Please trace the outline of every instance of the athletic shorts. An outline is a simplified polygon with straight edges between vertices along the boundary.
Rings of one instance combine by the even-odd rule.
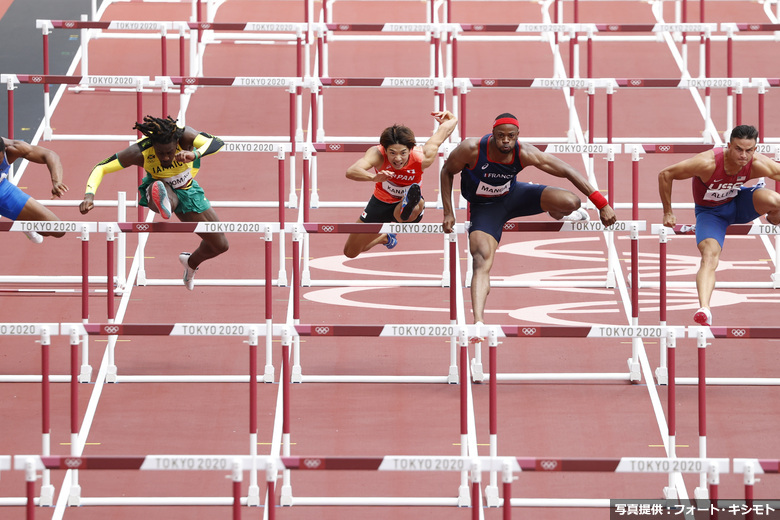
[[[31,197],[7,179],[0,181],[0,216],[8,218],[15,221],[27,202]]]
[[[470,223],[469,234],[474,231],[482,231],[491,235],[499,242],[502,235],[504,224],[513,218],[539,214],[544,212],[541,207],[541,195],[546,185],[517,182],[509,193],[492,202],[469,203],[469,219]]]
[[[398,222],[394,217],[394,209],[400,203],[387,203],[379,200],[379,199],[372,195],[372,196],[360,217],[361,222],[368,223],[381,223]],[[424,209],[414,221],[409,221],[416,223],[421,221],[424,213]]]
[[[713,207],[695,205],[696,227],[696,238],[697,244],[708,238],[716,239],[722,250],[727,227],[732,224],[740,224],[749,223],[760,216],[755,210],[752,199],[754,187],[743,187],[735,198],[721,205]]]
[[[174,189],[178,199],[178,204],[174,212],[180,214],[187,213],[201,213],[207,210],[211,207],[209,200],[205,197],[205,193],[194,178],[190,183],[190,187],[186,189]],[[147,192],[147,187],[156,180],[149,175],[146,175],[138,189],[140,195],[139,204],[148,207]]]

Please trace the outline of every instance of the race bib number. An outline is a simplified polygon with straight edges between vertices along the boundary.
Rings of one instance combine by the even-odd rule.
[[[389,181],[384,181],[382,184],[383,189],[392,196],[401,200],[405,195],[409,188],[409,186],[399,186]]]
[[[174,189],[186,187],[185,186],[192,180],[191,169],[188,169],[181,173],[177,175],[170,177],[162,179],[163,181]]]
[[[495,197],[503,195],[509,192],[510,186],[510,181],[502,185],[498,186],[494,186],[480,181],[476,191],[477,195],[485,197]]]
[[[704,195],[704,200],[713,201],[722,201],[727,200],[731,198],[736,197],[740,190],[739,188],[729,187],[728,188],[708,189]]]

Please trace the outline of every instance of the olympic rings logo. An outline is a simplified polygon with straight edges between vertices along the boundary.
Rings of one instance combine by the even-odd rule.
[[[609,31],[619,31],[619,26],[617,25],[609,25],[608,28]]]
[[[338,25],[338,27],[339,30],[346,31],[350,30],[350,25],[346,24],[342,24]]]
[[[510,222],[508,222],[504,224],[503,229],[506,230],[510,230],[515,229],[516,225],[517,224]]]
[[[203,30],[207,30],[211,28],[211,24],[209,23],[202,23],[201,22],[200,27]]]
[[[120,331],[119,326],[115,325],[108,325],[103,328],[105,333],[110,334],[116,334]]]
[[[536,328],[528,327],[524,327],[521,331],[523,335],[528,336],[532,336],[536,334],[537,330]]]
[[[80,458],[65,458],[64,460],[64,464],[66,468],[72,469],[80,467],[82,464],[82,459]]]
[[[496,80],[492,79],[487,79],[483,81],[483,84],[486,86],[495,86],[496,82]]]
[[[555,460],[544,460],[540,462],[540,468],[546,471],[551,471],[556,469],[559,463]]]
[[[145,223],[141,224],[138,224],[135,228],[139,231],[146,231],[150,229],[150,225]]]
[[[338,78],[333,80],[334,85],[341,86],[345,85],[346,84],[346,80],[342,78]]]
[[[661,152],[670,152],[671,150],[671,146],[669,145],[660,145],[657,149]]]
[[[731,331],[731,335],[735,337],[742,337],[746,335],[747,331],[744,329],[732,329]]]
[[[341,149],[342,145],[340,144],[330,144],[328,147],[329,149],[333,151],[337,151]]]
[[[335,226],[331,225],[323,225],[320,229],[324,232],[331,232],[335,231]]]
[[[752,24],[748,26],[748,29],[752,31],[757,31],[761,29],[761,27],[760,25]]]
[[[321,465],[322,463],[321,459],[308,458],[304,459],[303,458],[303,463],[306,468],[309,469],[318,469]]]
[[[481,31],[485,30],[485,27],[482,25],[473,25],[472,27],[474,31]]]
[[[32,76],[30,80],[31,82],[35,83],[39,83],[43,82],[43,80],[42,76]]]
[[[191,85],[196,83],[196,78],[195,78],[187,77],[189,78],[185,78],[184,82],[187,84]]]
[[[70,21],[66,22],[64,24],[65,29],[66,28],[73,28],[77,25],[74,22]]]
[[[643,82],[643,80],[639,79],[632,79],[629,83],[633,86],[641,86]]]
[[[315,333],[318,335],[327,335],[330,331],[330,327],[320,326],[319,327],[315,327]]]

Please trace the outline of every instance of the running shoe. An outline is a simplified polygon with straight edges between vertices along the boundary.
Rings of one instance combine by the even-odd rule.
[[[43,236],[38,233],[34,231],[30,231],[28,232],[24,232],[24,233],[30,241],[36,244],[41,244],[43,241]]]
[[[194,276],[198,269],[190,267],[188,261],[192,253],[184,252],[179,255],[179,259],[181,263],[185,269],[183,277],[183,281],[186,288],[191,291],[194,289]]]
[[[561,220],[566,221],[589,221],[590,219],[588,212],[584,208],[580,207],[568,215],[564,216]]]
[[[400,215],[402,220],[406,221],[410,216],[412,212],[421,199],[421,192],[419,184],[413,183],[406,192],[402,201],[402,211]]]
[[[158,209],[163,219],[169,219],[171,215],[171,204],[163,181],[157,180],[151,186],[150,193],[152,201]]]
[[[703,326],[712,326],[712,317],[711,312],[709,308],[702,307],[694,314],[693,318],[696,323]]]
[[[384,245],[389,249],[393,249],[397,244],[398,243],[397,239],[396,234],[392,233],[388,233],[387,236],[387,241]]]

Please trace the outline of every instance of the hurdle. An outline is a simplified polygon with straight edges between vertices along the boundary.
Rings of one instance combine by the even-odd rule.
[[[748,509],[746,513],[746,518],[752,520],[757,516],[768,515],[772,512],[776,511],[777,503],[773,501],[759,500],[754,500],[754,491],[755,483],[760,480],[755,475],[773,474],[780,473],[780,460],[777,459],[733,458],[733,473],[743,473],[745,504]],[[775,504],[775,509],[770,506],[771,502]]]
[[[207,472],[220,471],[229,472],[231,481],[231,497],[143,497],[133,500],[126,497],[105,497],[83,498],[78,506],[139,505],[155,506],[196,505],[230,506],[233,520],[241,520],[241,505],[249,505],[246,498],[241,496],[241,487],[244,471],[248,471],[252,468],[259,468],[266,472],[268,518],[275,518],[274,489],[277,461],[269,457],[252,456],[196,455],[102,456],[40,456],[18,455],[13,459],[14,469],[25,471],[27,484],[26,513],[27,520],[35,520],[34,491],[37,471],[64,470],[71,476],[82,470],[127,470]]]
[[[245,337],[249,348],[249,375],[231,376],[226,375],[212,376],[148,376],[118,375],[111,353],[113,345],[109,346],[109,365],[105,382],[148,382],[152,381],[242,383],[249,382],[249,427],[250,453],[252,457],[257,457],[257,385],[259,377],[257,367],[257,351],[259,337],[266,337],[267,356],[263,382],[273,382],[274,373],[270,358],[270,348],[272,335],[281,335],[283,330],[280,324],[272,324],[269,317],[264,324],[246,323],[191,323],[143,324],[113,323],[61,324],[62,330],[76,330],[81,333],[90,335],[116,337],[124,335],[155,336],[186,336],[190,337],[207,336]],[[257,466],[249,466],[252,470],[249,493],[251,505],[256,505],[258,495],[256,475]]]
[[[687,329],[689,338],[696,338],[697,342],[698,364],[696,381],[698,392],[698,417],[699,439],[699,457],[705,457],[707,452],[706,421],[706,388],[708,384],[713,384],[720,381],[706,377],[706,349],[709,340],[716,338],[733,340],[748,339],[775,339],[780,338],[780,328],[776,327],[691,327]],[[700,486],[695,490],[696,496],[706,497],[705,476],[703,472],[700,476]],[[678,383],[686,383],[685,378],[678,378]]]

